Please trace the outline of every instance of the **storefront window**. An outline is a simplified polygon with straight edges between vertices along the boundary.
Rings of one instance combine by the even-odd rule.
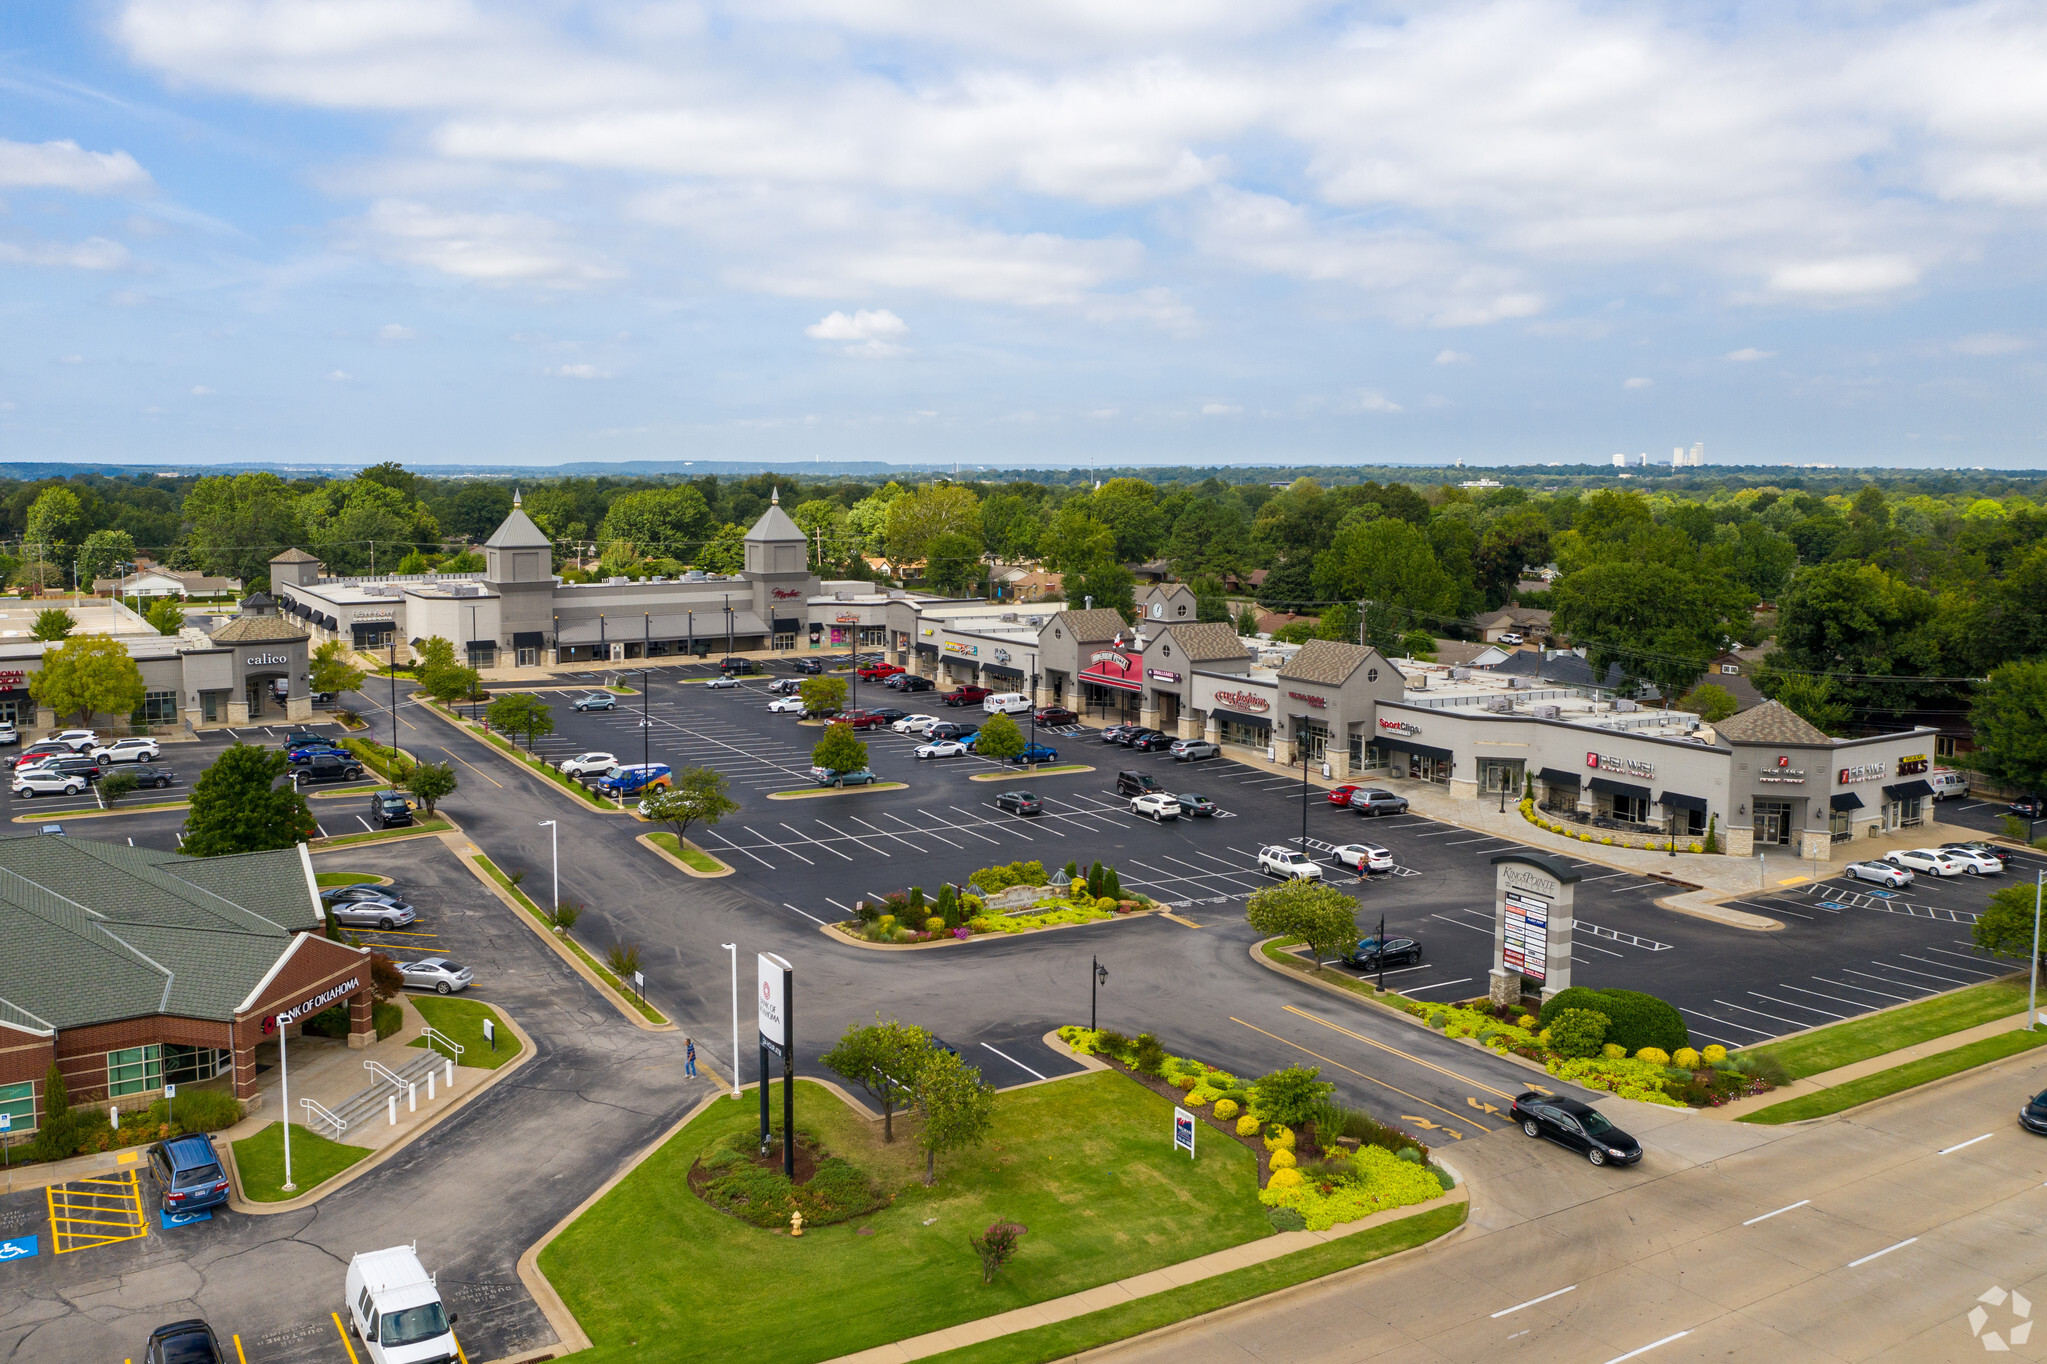
[[[113,1097],[154,1090],[161,1088],[161,1047],[152,1044],[144,1047],[112,1051],[107,1054],[108,1078],[108,1095]]]
[[[1524,765],[1522,760],[1480,759],[1480,790],[1486,793],[1497,794],[1503,791],[1518,797],[1522,789],[1522,774]]]
[[[1269,744],[1269,728],[1233,720],[1226,720],[1220,727],[1221,738],[1224,742],[1263,749]]]
[[[0,1086],[0,1112],[10,1116],[12,1133],[19,1133],[34,1129],[36,1125],[36,1083],[32,1081]]]
[[[775,633],[772,646],[775,650],[782,651],[793,650],[796,646],[796,637],[793,632]]]
[[[1643,823],[1647,821],[1649,802],[1646,798],[1617,795],[1612,798],[1612,818],[1620,821],[1632,823]]]
[[[228,1069],[232,1054],[224,1049],[218,1049],[168,1044],[163,1047],[162,1077],[165,1082],[173,1084],[194,1083],[212,1078]]]
[[[1576,810],[1579,804],[1580,786],[1577,782],[1562,783],[1544,782],[1541,787],[1542,793],[1541,808],[1554,811]]]
[[[881,646],[885,643],[886,633],[886,626],[862,626],[860,630],[860,641],[863,646]]]
[[[145,692],[142,705],[137,714],[142,723],[155,725],[175,723],[178,718],[177,695],[176,691]]]
[[[1830,812],[1829,826],[1831,842],[1838,843],[1849,841],[1852,837],[1849,812],[1845,810],[1834,810]]]

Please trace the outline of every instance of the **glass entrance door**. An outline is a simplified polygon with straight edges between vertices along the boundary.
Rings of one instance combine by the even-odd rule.
[[[1756,801],[1754,805],[1753,824],[1755,842],[1760,845],[1788,845],[1791,823],[1791,806],[1786,802]]]

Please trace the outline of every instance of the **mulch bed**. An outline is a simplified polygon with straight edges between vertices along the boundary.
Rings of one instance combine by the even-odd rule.
[[[816,1147],[799,1135],[795,1151],[795,1185],[802,1186],[814,1177],[821,1157]],[[778,1135],[764,1158],[754,1148],[741,1153],[743,1164],[750,1164],[765,1171],[780,1173],[784,1167],[784,1152]],[[690,1188],[701,1198],[706,1185],[726,1171],[714,1172],[706,1168],[700,1156],[691,1166],[688,1176]]]

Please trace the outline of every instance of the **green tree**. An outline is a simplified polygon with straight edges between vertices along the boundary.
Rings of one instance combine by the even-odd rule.
[[[1027,744],[1026,738],[1009,714],[998,712],[990,717],[981,727],[974,741],[974,750],[977,755],[1003,761],[1007,761],[1022,754]]]
[[[983,569],[980,545],[977,538],[955,531],[944,531],[930,538],[926,547],[926,586],[932,591],[947,596],[964,596],[981,580]]]
[[[41,669],[30,679],[31,696],[60,716],[77,714],[81,725],[91,727],[95,713],[126,717],[141,707],[145,685],[139,668],[122,643],[107,635],[86,635],[46,648]]]
[[[537,697],[528,693],[506,693],[495,698],[485,712],[489,724],[500,732],[508,734],[524,734],[529,751],[535,739],[553,733],[554,722],[551,708]]]
[[[1460,604],[1458,584],[1441,566],[1426,534],[1404,521],[1389,519],[1367,520],[1346,520],[1327,552],[1317,557],[1313,571],[1314,593],[1324,599],[1354,600],[1363,599],[1395,607],[1426,620],[1456,615]]]
[[[1304,940],[1320,963],[1324,958],[1338,956],[1353,948],[1358,939],[1356,920],[1357,902],[1349,894],[1318,881],[1293,880],[1255,892],[1247,902],[1247,920],[1259,934]]]
[[[176,636],[183,627],[184,617],[182,601],[179,597],[166,595],[154,599],[143,614],[146,621],[163,636]]]
[[[856,737],[851,725],[842,723],[827,724],[823,735],[813,748],[812,756],[814,765],[834,774],[841,774],[865,768],[868,762],[868,745]]]
[[[439,545],[439,527],[428,510],[399,490],[373,480],[359,478],[329,485],[300,497],[297,508],[313,551],[335,575],[390,570],[410,551]]]
[[[804,678],[800,684],[798,693],[806,710],[813,715],[836,713],[844,709],[848,699],[848,683],[845,678],[819,675]]]
[[[670,825],[679,842],[686,840],[690,828],[698,824],[709,826],[742,807],[730,797],[726,778],[713,768],[688,767],[675,775],[671,786],[650,792],[647,797],[647,819]]]
[[[1998,889],[1991,897],[1972,929],[1973,940],[1978,947],[1994,955],[2021,960],[2028,958],[2033,951],[2035,930],[2036,888],[2021,882]]]
[[[444,705],[451,705],[474,696],[481,690],[480,676],[477,669],[465,665],[449,664],[422,667],[419,677],[420,687],[431,697]]]
[[[897,564],[926,558],[931,543],[942,534],[957,534],[967,538],[978,555],[983,541],[979,500],[971,489],[955,483],[926,484],[892,501],[888,507],[885,536],[888,557]]]
[[[2005,663],[1991,672],[1987,680],[1978,690],[1970,710],[1977,748],[1969,757],[1970,765],[2006,785],[2027,792],[2047,791],[2047,661]]]
[[[139,780],[133,772],[115,771],[104,776],[98,784],[97,789],[100,800],[105,808],[111,808],[138,788]]]
[[[273,473],[255,472],[230,476],[201,477],[186,495],[182,511],[191,528],[189,542],[199,565],[211,574],[252,581],[268,578],[270,558],[306,541],[305,529],[297,511],[297,490]]]
[[[1777,664],[1789,670],[1833,675],[1839,699],[1853,709],[1896,709],[1937,688],[1914,680],[1917,674],[1941,672],[1940,652],[1924,632],[1936,613],[1932,595],[1866,562],[1831,562],[1800,569],[1779,601]]]
[[[67,486],[50,486],[42,491],[27,512],[23,535],[30,559],[47,559],[61,565],[71,561],[74,549],[85,532],[86,518],[79,496]]]
[[[52,642],[68,637],[76,627],[76,620],[70,611],[60,608],[47,608],[38,612],[32,624],[31,637],[37,641]]]
[[[953,1052],[933,1048],[918,1071],[916,1101],[924,1122],[917,1138],[927,1154],[926,1185],[934,1184],[936,1154],[967,1149],[984,1141],[993,1125],[994,1090],[982,1080],[979,1070],[969,1066]]]
[[[692,566],[709,573],[736,574],[744,567],[744,537],[746,528],[734,523],[725,523],[708,543],[698,550],[690,561]]]
[[[1768,698],[1779,702],[1824,733],[1838,736],[1850,720],[1850,706],[1838,697],[1834,678],[1801,673],[1782,672],[1766,666],[1757,669],[1754,677],[1758,690]]]
[[[434,815],[437,804],[458,789],[458,779],[451,763],[416,763],[403,770],[403,786],[419,799],[429,817]]]
[[[116,578],[116,585],[124,572],[132,574],[136,551],[134,539],[128,532],[116,529],[95,530],[85,538],[78,551],[77,570],[81,589],[90,590],[97,579]]]
[[[1296,1129],[1312,1120],[1318,1108],[1329,1100],[1336,1090],[1335,1084],[1319,1080],[1319,1068],[1294,1065],[1259,1078],[1256,1085],[1259,1111],[1271,1121]]]
[[[1747,614],[1750,600],[1744,590],[1700,560],[1678,531],[1664,531],[1684,544],[1681,550],[1670,544],[1652,550],[1650,540],[1631,541],[1627,550],[1565,574],[1557,583],[1554,626],[1575,644],[1589,646],[1589,661],[1599,674],[1617,662],[1625,678],[1653,680],[1668,697],[1689,689]],[[1651,554],[1669,554],[1674,562]]]
[[[866,1091],[881,1108],[884,1118],[884,1142],[893,1142],[892,1113],[915,1102],[917,1080],[933,1050],[931,1036],[925,1029],[893,1019],[883,1020],[877,1012],[874,1024],[849,1026],[837,1045],[820,1058],[823,1064],[846,1081]]]
[[[1714,724],[1736,713],[1740,707],[1733,695],[1721,686],[1708,682],[1696,686],[1677,699],[1678,708],[1696,713],[1707,723]]]
[[[341,640],[329,640],[316,647],[310,660],[311,688],[315,692],[340,694],[360,690],[367,674],[352,662],[352,648]]]
[[[236,742],[208,766],[191,789],[190,806],[183,828],[182,850],[189,855],[205,857],[286,848],[312,837],[317,828],[306,801],[289,783],[278,784],[289,768],[285,753]]]
[[[1134,600],[1135,578],[1132,572],[1113,560],[1100,560],[1085,568],[1065,573],[1063,594],[1068,602],[1083,602],[1091,599],[1094,609],[1114,609],[1128,621],[1136,615]]]
[[[717,523],[702,494],[692,486],[684,485],[631,491],[613,500],[596,534],[600,544],[624,542],[640,557],[669,557],[688,559],[713,535]]]
[[[1110,479],[1093,496],[1093,515],[1113,533],[1116,558],[1126,561],[1145,561],[1154,557],[1163,548],[1170,526],[1160,510],[1158,489],[1146,480],[1130,477]]]

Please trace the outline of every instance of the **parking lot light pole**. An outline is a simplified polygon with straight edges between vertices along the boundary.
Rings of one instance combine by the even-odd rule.
[[[1295,725],[1295,741],[1302,767],[1301,810],[1302,820],[1300,842],[1301,851],[1305,857],[1308,846],[1309,762],[1306,740],[1309,717],[1305,712],[1291,717]]]
[[[1093,957],[1091,963],[1090,1031],[1096,1030],[1098,1025],[1097,1018],[1097,999],[1099,986],[1107,981],[1108,975],[1106,968],[1099,963],[1098,957]]]
[[[2028,1031],[2035,1031],[2038,1022],[2037,999],[2041,930],[2042,885],[2047,882],[2047,870],[2036,871],[2036,904],[2035,927],[2029,987]]]
[[[553,896],[549,909],[550,916],[561,903],[559,890],[558,827],[557,820],[539,821],[539,827],[549,827],[552,859],[553,863]]]
[[[734,1055],[732,1100],[738,1100],[742,1097],[740,1083],[739,1022],[739,993],[737,967],[737,951],[736,942],[720,945],[732,953],[732,989],[733,1011],[732,1015]]]
[[[284,1181],[281,1187],[286,1194],[295,1191],[296,1187],[292,1177],[289,1130],[289,1105],[288,1066],[286,1054],[286,1037],[287,1023],[279,1021],[277,1027],[281,1092],[281,1133],[283,1144]]]
[[[1039,682],[1039,675],[1037,671],[1035,654],[1031,654],[1030,659],[1031,708],[1030,713],[1030,735],[1029,744],[1033,754],[1032,765],[1036,764],[1035,751],[1036,743],[1035,730],[1038,707],[1037,701]]]

